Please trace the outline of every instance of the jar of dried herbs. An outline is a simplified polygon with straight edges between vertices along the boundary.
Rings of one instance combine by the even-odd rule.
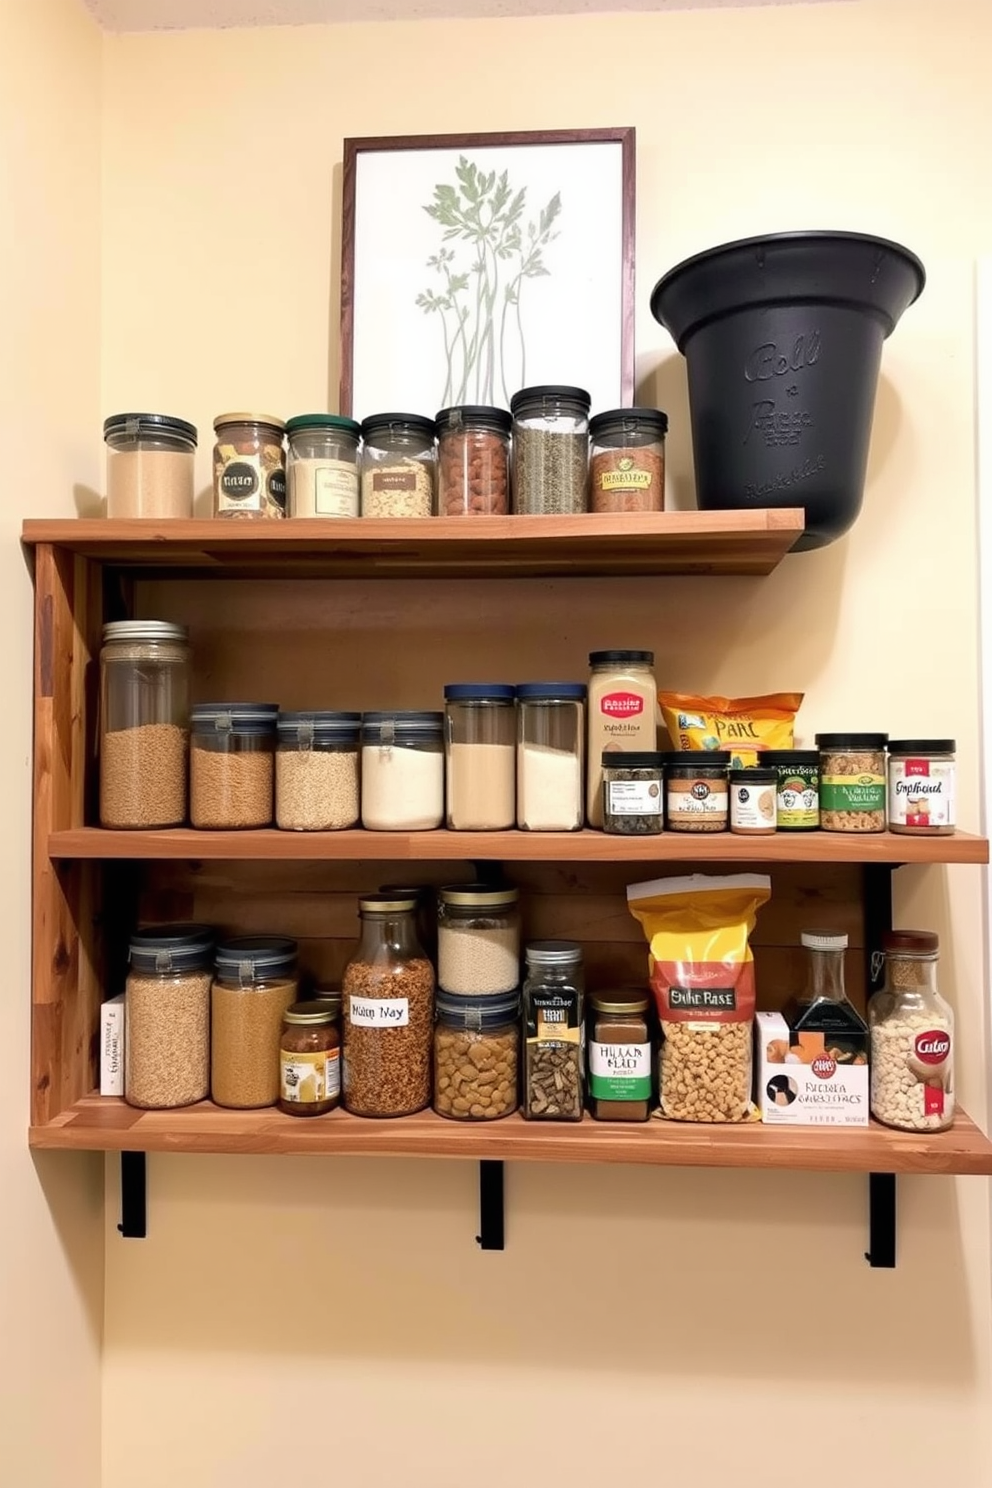
[[[653,1063],[650,1027],[648,1019],[649,1000],[647,994],[634,990],[627,992],[621,990],[590,993],[590,1020],[588,1042],[588,1088],[592,1115],[599,1120],[645,1121],[650,1114]]]
[[[591,454],[590,509],[598,513],[659,512],[664,509],[665,470],[665,439],[668,427],[668,416],[658,409],[630,408],[599,413],[590,423]]]
[[[579,387],[548,385],[523,389],[512,397],[513,435],[512,477],[513,509],[517,514],[540,515],[578,514],[586,511],[588,500],[590,395]]]
[[[583,1002],[584,986],[582,949],[577,943],[565,941],[538,941],[526,946],[526,973],[523,991],[525,1058],[523,1113],[527,1119],[570,1121],[581,1121],[583,1104]]]
[[[663,755],[655,752],[627,753],[610,750],[602,754],[603,784],[603,828],[606,833],[621,835],[653,835],[663,831]]]

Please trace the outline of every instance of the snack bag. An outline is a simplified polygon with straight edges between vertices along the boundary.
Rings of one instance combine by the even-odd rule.
[[[741,874],[725,876],[695,875],[647,882],[627,887],[628,908],[642,926],[650,945],[649,976],[659,1012],[663,1041],[660,1057],[661,1113],[669,1119],[702,1122],[737,1122],[751,1115],[752,1031],[755,1002],[754,966],[748,938],[753,929],[758,908],[770,898],[770,878],[764,875]]]
[[[793,748],[795,716],[803,700],[803,694],[775,694],[737,699],[659,692],[659,701],[673,749],[682,751],[699,750],[729,750],[732,754],[732,767],[751,766],[759,762],[758,755],[765,750],[787,750]]]

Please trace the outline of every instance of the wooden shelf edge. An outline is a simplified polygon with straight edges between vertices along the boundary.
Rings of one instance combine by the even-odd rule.
[[[490,1124],[461,1124],[427,1113],[395,1120],[369,1121],[338,1111],[325,1118],[302,1120],[271,1110],[233,1113],[207,1103],[180,1111],[140,1112],[117,1099],[89,1096],[46,1125],[29,1128],[29,1144],[36,1150],[130,1151],[213,1154],[302,1155],[633,1164],[651,1166],[741,1168],[836,1172],[992,1175],[992,1143],[960,1108],[953,1128],[949,1132],[915,1134],[892,1131],[873,1122],[868,1128],[842,1130],[765,1126],[696,1126],[658,1121],[632,1126],[594,1122],[588,1115],[576,1125],[528,1122],[518,1115]]]
[[[47,843],[51,859],[215,860],[448,861],[491,859],[505,861],[722,864],[733,863],[877,863],[897,865],[911,863],[988,864],[989,840],[963,831],[948,837],[918,837],[890,834],[782,833],[766,838],[716,834],[667,833],[648,838],[621,837],[588,830],[574,833],[481,832],[477,833],[438,831],[397,833],[358,830],[322,833],[299,833],[274,830],[214,832],[186,828],[147,832],[81,828],[51,833]]]

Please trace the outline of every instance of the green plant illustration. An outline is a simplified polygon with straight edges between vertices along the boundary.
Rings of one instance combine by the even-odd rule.
[[[415,304],[427,314],[437,315],[443,340],[447,372],[441,406],[469,402],[507,405],[513,393],[526,384],[527,356],[524,297],[525,282],[551,273],[544,261],[545,250],[559,235],[557,224],[562,208],[560,192],[556,192],[535,219],[525,221],[528,188],[512,189],[507,170],[485,172],[461,155],[455,173],[457,184],[436,184],[432,201],[423,208],[443,229],[440,248],[426,262],[441,282],[417,295]]]

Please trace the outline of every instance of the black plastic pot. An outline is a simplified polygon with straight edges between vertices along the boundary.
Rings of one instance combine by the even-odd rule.
[[[856,233],[815,231],[768,235],[727,244],[685,260],[657,282],[650,309],[686,355],[698,506],[708,510],[801,505],[806,511],[806,530],[796,549],[822,547],[849,530],[861,508],[882,343],[923,288],[926,274],[918,257],[894,242]]]

